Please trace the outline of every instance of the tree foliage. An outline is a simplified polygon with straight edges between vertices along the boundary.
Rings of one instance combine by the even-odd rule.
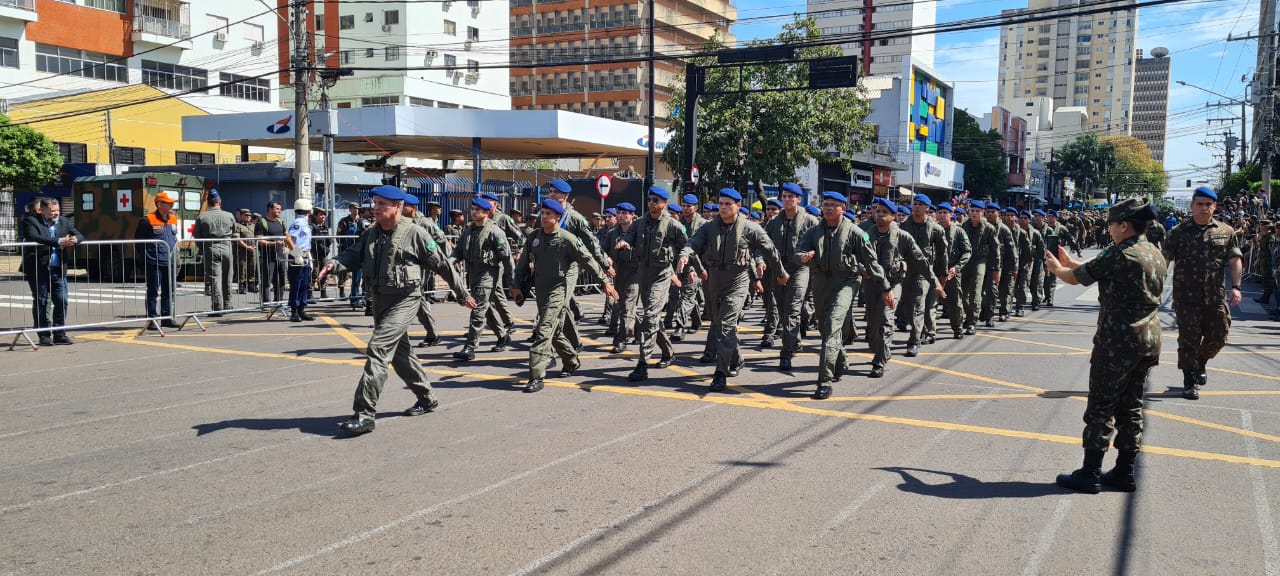
[[[1223,200],[1239,195],[1243,191],[1253,191],[1260,187],[1261,181],[1261,171],[1259,166],[1255,165],[1249,165],[1239,171],[1233,172],[1226,177],[1219,188]]]
[[[739,179],[773,183],[794,179],[795,171],[814,158],[821,162],[838,163],[847,170],[852,169],[848,156],[866,148],[873,136],[873,128],[864,122],[870,110],[863,87],[700,96],[698,114],[696,161],[701,173],[701,181],[712,187],[730,186]],[[746,88],[801,88],[807,85],[808,64],[800,61],[764,65],[708,69],[705,87],[708,92],[723,92]],[[669,143],[662,153],[661,161],[675,172],[680,174],[686,112],[673,104],[668,126]],[[815,41],[820,35],[814,20],[798,16],[773,39],[750,42],[749,46],[789,44]],[[797,48],[796,59],[842,56],[841,50],[835,46]],[[684,78],[680,76],[671,88],[672,102],[683,106],[685,97]],[[723,48],[718,38],[713,38],[702,50],[711,51]],[[713,56],[694,60],[696,64],[707,66],[715,63]]]
[[[995,130],[982,131],[975,118],[964,110],[955,110],[953,148],[953,160],[964,165],[964,186],[974,198],[992,197],[1007,190],[1008,186],[1008,173],[1007,162],[1003,148],[1001,135]]]
[[[1056,178],[1070,178],[1075,182],[1077,191],[1084,198],[1092,198],[1093,192],[1100,187],[1104,175],[1111,172],[1114,162],[1114,156],[1110,147],[1104,146],[1096,134],[1090,133],[1079,136],[1057,152],[1048,166]]]
[[[1167,187],[1167,176],[1160,163],[1153,159],[1149,148],[1143,141],[1131,136],[1107,136],[1100,139],[1102,145],[1111,149],[1112,166],[1109,172],[1102,174],[1102,184],[1110,192],[1120,197],[1138,195],[1162,196]]]
[[[61,170],[63,160],[56,146],[46,136],[24,125],[13,125],[5,115],[0,114],[0,185],[11,185],[15,190],[26,191],[34,191],[51,182]]]

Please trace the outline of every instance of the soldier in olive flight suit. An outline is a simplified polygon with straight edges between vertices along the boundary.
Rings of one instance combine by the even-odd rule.
[[[203,243],[203,249],[205,280],[211,287],[211,310],[218,311],[231,308],[232,245],[230,239],[237,235],[236,218],[221,208],[222,201],[217,190],[210,190],[207,196],[207,210],[195,219],[193,236],[198,239],[215,239],[215,241]]]
[[[568,318],[568,303],[576,277],[575,268],[580,266],[602,278],[605,294],[617,300],[618,295],[609,276],[600,268],[595,257],[578,237],[561,227],[567,207],[555,199],[546,199],[541,204],[540,222],[541,227],[528,237],[517,264],[512,294],[515,303],[520,307],[525,301],[524,287],[533,286],[538,310],[538,319],[529,353],[530,377],[523,391],[527,393],[539,392],[543,387],[546,369],[553,351],[563,360],[562,376],[572,375],[581,365],[574,342],[569,339],[567,330],[562,329]]]
[[[683,335],[695,332],[702,324],[702,304],[705,300],[701,280],[694,273],[687,273],[683,275],[676,274],[681,284],[677,290],[677,296],[675,304],[675,329],[671,339],[677,342],[683,339]],[[698,198],[693,194],[685,194],[681,200],[681,211],[680,221],[685,227],[686,235],[690,237],[703,225],[708,221],[699,214]]]
[[[964,334],[973,335],[980,316],[984,282],[988,269],[993,269],[998,279],[1001,262],[999,245],[996,236],[996,229],[985,220],[983,213],[985,206],[981,201],[971,201],[968,217],[961,227],[967,236],[971,249],[971,257],[962,274],[962,296],[964,300]]]
[[[1000,221],[1001,210],[998,204],[992,202],[986,204],[984,215],[987,223],[994,227],[999,256],[1000,266],[988,267],[986,277],[983,284],[982,305],[979,319],[983,321],[986,328],[994,327],[994,320],[998,319],[1002,322],[1006,320],[1007,310],[1001,310],[1000,286],[1003,282],[1012,280],[1011,274],[1016,271],[1016,243],[1012,231]]]
[[[1013,241],[1009,260],[1005,260],[1005,268],[998,288],[998,308],[1001,322],[1008,321],[1014,310],[1014,301],[1016,297],[1016,288],[1019,280],[1023,275],[1022,266],[1027,263],[1025,259],[1029,250],[1029,239],[1025,233],[1018,224],[1018,212],[1016,208],[1006,207],[1001,211],[1000,224],[1009,230]]]
[[[1015,288],[1016,303],[1015,315],[1020,317],[1024,315],[1024,308],[1030,299],[1034,311],[1039,307],[1034,305],[1038,300],[1038,290],[1033,294],[1029,294],[1029,290],[1036,285],[1043,274],[1043,259],[1037,256],[1044,252],[1044,241],[1039,231],[1031,225],[1031,213],[1024,210],[1019,213],[1018,224],[1026,240],[1022,246],[1023,252],[1019,258],[1021,268]]]
[[[511,216],[502,211],[502,203],[495,194],[486,192],[481,194],[481,198],[490,202],[493,207],[489,219],[506,235],[508,244],[514,252],[523,247],[527,235]],[[511,339],[516,327],[507,298],[508,285],[495,288],[492,292],[492,301],[486,320],[493,325],[503,326],[505,331],[505,345],[510,345]],[[518,259],[518,253],[513,253],[513,259]]]
[[[723,391],[727,386],[727,377],[737,377],[743,362],[739,349],[737,331],[753,272],[752,253],[760,254],[777,274],[779,284],[790,280],[774,247],[763,230],[740,214],[742,198],[738,191],[726,188],[719,191],[719,217],[703,225],[689,240],[682,252],[676,271],[683,272],[691,255],[698,255],[707,270],[708,278],[705,284],[709,313],[712,323],[708,339],[714,339],[717,355],[717,367],[709,389],[714,392]]]
[[[661,354],[657,367],[664,368],[670,365],[674,357],[674,349],[661,325],[661,316],[666,307],[671,288],[672,264],[688,240],[683,225],[668,212],[669,191],[654,185],[648,190],[646,214],[638,219],[621,237],[615,247],[619,252],[630,251],[637,266],[640,301],[639,305],[641,328],[639,339],[639,357],[636,367],[628,376],[628,380],[635,382],[647,380],[649,355],[656,342]]]
[[[786,372],[792,371],[792,358],[800,351],[802,326],[801,317],[808,288],[810,268],[803,263],[797,253],[797,246],[809,229],[818,225],[820,221],[799,206],[805,194],[797,183],[788,182],[781,185],[780,198],[782,209],[778,215],[765,224],[765,230],[783,262],[785,274],[789,279],[786,283],[778,283],[775,278],[767,277],[765,287],[765,301],[775,300],[782,343],[782,348],[779,354],[779,369]]]
[[[452,260],[465,266],[468,288],[477,305],[471,312],[465,342],[462,350],[454,353],[454,358],[465,361],[474,359],[475,349],[486,322],[497,338],[497,342],[491,352],[503,352],[509,344],[509,337],[505,327],[496,323],[494,318],[488,314],[493,298],[492,292],[512,283],[514,266],[510,246],[504,233],[489,219],[492,209],[491,202],[482,198],[476,198],[471,201],[472,224],[464,229],[451,255]]]
[[[837,192],[824,192],[822,206],[823,220],[816,226],[810,227],[797,244],[795,254],[801,262],[809,267],[822,344],[822,348],[817,387],[812,397],[818,400],[829,398],[832,391],[831,384],[840,381],[847,368],[847,360],[843,340],[843,327],[852,307],[855,292],[864,278],[866,283],[887,286],[884,272],[871,248],[868,235],[843,214],[847,204],[845,197]]]
[[[640,299],[640,290],[636,252],[632,250],[618,250],[617,246],[620,239],[635,225],[636,207],[630,203],[624,201],[616,206],[618,213],[618,223],[606,233],[604,246],[615,267],[614,283],[620,297],[615,303],[611,312],[609,328],[614,331],[612,353],[622,353],[628,338],[638,338],[640,331],[638,319]]]
[[[1081,257],[1080,246],[1071,230],[1058,221],[1059,216],[1057,211],[1049,210],[1046,214],[1045,224],[1041,232],[1046,244],[1046,249],[1054,254],[1059,246],[1066,246],[1076,253],[1077,258]],[[1053,307],[1056,287],[1057,277],[1046,270],[1042,292],[1043,296],[1042,304],[1047,307]]]
[[[614,273],[607,256],[603,253],[594,232],[586,218],[574,209],[568,202],[571,186],[563,180],[556,179],[549,182],[546,192],[548,198],[560,203],[564,210],[560,220],[560,227],[578,238],[595,260],[598,268],[611,278]],[[571,275],[569,285],[570,289],[566,312],[577,307],[573,295],[579,276],[580,268],[571,260],[567,272]],[[573,345],[576,351],[582,347],[575,321],[564,322],[563,328],[565,335]],[[574,313],[575,319],[581,313]]]
[[[945,293],[943,307],[953,332],[953,339],[963,339],[964,307],[963,303],[964,295],[961,285],[961,273],[969,262],[972,250],[968,238],[960,224],[954,223],[952,217],[954,212],[964,212],[963,208],[955,209],[948,203],[940,203],[935,212],[936,218],[943,230],[947,245],[947,266],[943,273],[939,275],[939,281],[943,284]]]
[[[1207,384],[1206,361],[1215,357],[1225,345],[1231,323],[1230,307],[1238,306],[1242,297],[1241,289],[1243,257],[1234,228],[1213,218],[1217,203],[1217,193],[1208,187],[1199,187],[1194,191],[1190,208],[1191,217],[1169,232],[1163,253],[1169,264],[1174,264],[1172,303],[1178,324],[1178,368],[1184,372],[1184,399],[1199,399],[1198,388]],[[1223,284],[1224,268],[1229,274],[1231,289],[1227,293]]]
[[[418,344],[422,347],[432,346],[441,342],[431,310],[431,300],[429,296],[434,289],[434,275],[424,270],[421,294],[423,298],[423,304],[418,308],[417,317],[425,331],[424,339]],[[422,214],[418,209],[420,202],[415,194],[406,192],[404,201],[403,216],[427,232],[440,248],[446,256],[451,252],[448,242],[443,233],[437,226],[433,226]]]
[[[373,431],[377,401],[386,382],[388,361],[419,399],[405,414],[409,416],[417,416],[434,410],[438,405],[429,381],[417,357],[413,354],[408,337],[408,329],[423,301],[421,294],[423,269],[430,268],[443,278],[463,307],[474,308],[476,304],[459,281],[443,250],[424,228],[413,223],[402,215],[405,192],[396,186],[380,186],[373,189],[375,224],[361,234],[354,244],[328,262],[317,277],[322,282],[331,272],[362,268],[367,282],[374,320],[373,333],[367,346],[367,359],[353,404],[354,416],[338,426],[352,436]]]
[[[926,277],[921,271],[913,270],[903,286],[901,308],[909,317],[910,329],[906,356],[913,357],[918,354],[918,345],[931,344],[936,340],[936,299],[932,297]],[[947,246],[944,232],[935,220],[927,214],[933,202],[927,195],[918,194],[914,196],[908,219],[898,225],[902,230],[910,234],[923,255],[935,277],[943,276],[947,267]]]
[[[895,302],[893,288],[915,273],[924,277],[930,290],[937,292],[940,296],[944,294],[933,270],[910,234],[902,230],[896,220],[897,208],[894,203],[884,198],[875,198],[873,202],[873,216],[875,224],[868,233],[871,246],[885,274],[886,282],[878,284],[871,282],[863,283],[864,299],[867,309],[867,321],[868,341],[874,356],[869,377],[874,378],[882,377],[891,354],[891,344],[893,331],[892,312]]]

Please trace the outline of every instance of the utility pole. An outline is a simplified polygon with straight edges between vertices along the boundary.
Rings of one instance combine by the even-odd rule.
[[[653,186],[656,179],[655,144],[655,104],[654,94],[655,72],[655,36],[654,32],[655,24],[656,0],[647,0],[646,5],[648,10],[647,19],[647,94],[646,98],[647,110],[648,142],[644,188],[646,194],[649,187]]]
[[[291,65],[293,77],[295,108],[295,132],[294,136],[295,164],[294,170],[296,199],[312,200],[313,195],[310,166],[308,103],[308,80],[310,72],[310,52],[307,36],[308,0],[296,0],[292,3],[291,26],[293,45],[291,53]]]
[[[114,157],[115,143],[112,133],[112,129],[111,110],[106,110],[106,137],[108,149],[108,161],[112,175],[117,175],[117,170]]]

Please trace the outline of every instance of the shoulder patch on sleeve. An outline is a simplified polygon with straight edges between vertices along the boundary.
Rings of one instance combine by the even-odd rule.
[[[858,233],[864,242],[869,240],[869,236],[865,230],[858,226],[854,226],[854,230]]]
[[[434,239],[428,238],[426,244],[426,248],[429,252],[433,252],[437,249],[438,245]]]

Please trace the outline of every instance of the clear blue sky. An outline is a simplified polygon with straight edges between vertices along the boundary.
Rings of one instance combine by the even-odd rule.
[[[1205,103],[1221,99],[1196,89],[1176,84],[1179,79],[1237,99],[1245,95],[1241,75],[1253,75],[1257,46],[1255,41],[1227,41],[1228,34],[1239,36],[1256,32],[1258,21],[1258,2],[1251,0],[1190,0],[1139,11],[1137,47],[1147,53],[1156,46],[1170,49],[1171,80],[1165,163],[1173,188],[1183,187],[1185,180],[1217,182],[1223,162],[1213,156],[1221,153],[1221,147],[1209,148],[1198,143],[1215,139],[1207,134],[1222,132],[1222,123],[1208,124],[1207,118],[1239,117],[1240,107],[1206,108]],[[993,29],[940,35],[936,40],[934,67],[940,76],[956,82],[956,105],[980,116],[996,103],[999,29]],[[739,21],[732,30],[742,40],[775,36],[789,15],[806,10],[804,1],[767,2],[763,0],[738,0]],[[937,23],[998,14],[1000,10],[1026,7],[1026,1],[992,0],[962,0],[937,3]],[[1239,137],[1239,120],[1233,121],[1233,132]]]

